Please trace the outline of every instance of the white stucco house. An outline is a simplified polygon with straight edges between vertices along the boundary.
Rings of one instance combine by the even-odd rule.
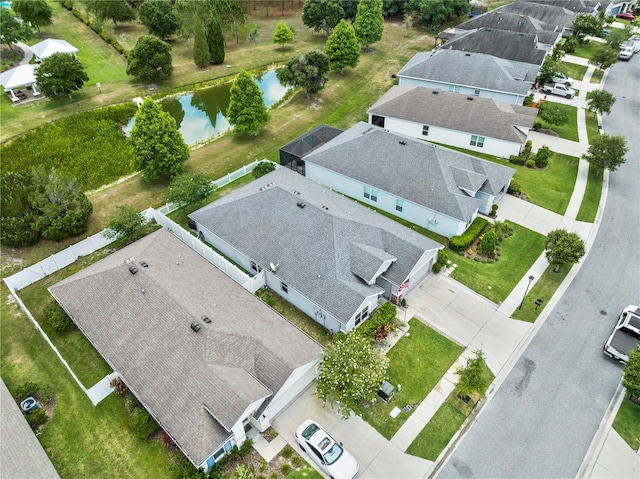
[[[368,204],[447,237],[461,234],[468,228],[478,213],[489,214],[494,203],[498,203],[505,194],[515,170],[511,168],[406,136],[391,132],[379,127],[360,122],[340,135],[304,157],[307,178]]]
[[[489,98],[516,105],[522,105],[525,98],[529,94],[538,74],[539,65],[518,62],[495,57],[487,54],[443,49],[439,49],[429,52],[419,52],[403,67],[397,75],[400,86],[422,86],[434,89],[440,89],[452,92]]]
[[[315,380],[317,365],[321,358],[321,346],[166,230],[161,229],[52,286],[49,291],[88,339],[195,467],[209,468],[236,445],[242,445],[250,428],[265,431],[275,417]]]
[[[363,323],[377,306],[380,297],[397,301],[420,283],[430,272],[442,245],[287,168],[281,167],[189,215],[202,238],[238,265],[255,274],[264,274],[266,285],[331,332],[348,331]]]
[[[445,91],[417,86],[394,86],[368,110],[369,123],[391,131],[428,141],[507,158],[511,155],[518,155],[526,143],[529,132],[533,127],[538,111],[534,108],[504,103],[494,99],[475,96],[466,96]]]

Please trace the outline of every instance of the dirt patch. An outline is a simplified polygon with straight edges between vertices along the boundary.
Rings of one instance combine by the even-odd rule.
[[[537,132],[551,136],[558,137],[559,137],[559,135],[556,131],[549,129],[538,129]]]

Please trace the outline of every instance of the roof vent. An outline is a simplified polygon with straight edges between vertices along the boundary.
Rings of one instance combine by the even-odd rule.
[[[469,53],[465,53],[465,56],[469,57],[472,55]]]
[[[438,90],[433,90],[432,93],[433,94],[437,95],[439,93]]]
[[[198,323],[194,322],[192,322],[190,327],[191,327],[192,330],[197,333],[201,328],[201,327]]]
[[[297,206],[301,208],[304,208],[306,205],[307,204],[301,201],[299,201],[298,203],[297,201]]]
[[[209,324],[211,323],[211,319],[209,318],[207,317],[209,316],[203,315],[201,318],[201,320],[205,323]]]
[[[401,145],[405,145],[407,144],[406,140],[400,140],[399,143]]]
[[[471,96],[467,97],[467,100],[473,101],[475,99]]]
[[[322,208],[322,209],[326,210],[330,209],[328,207],[323,205]]]
[[[133,275],[135,275],[136,274],[138,270],[135,266],[131,265],[129,268],[130,273]]]
[[[140,265],[146,268],[147,267],[149,266],[148,263],[147,263],[144,261],[140,261]]]

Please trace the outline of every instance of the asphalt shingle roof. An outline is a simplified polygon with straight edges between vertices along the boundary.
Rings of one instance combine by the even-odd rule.
[[[386,260],[397,258],[382,275],[394,284],[401,285],[425,251],[439,249],[441,245],[357,203],[286,168],[278,169],[191,214],[190,217],[264,268],[268,268],[270,263],[277,265],[277,275],[282,281],[302,294],[320,308],[345,323],[355,314],[365,298],[383,291],[376,285],[367,285],[358,275],[366,277]]]
[[[533,33],[537,35],[539,43],[550,45],[554,45],[563,32],[556,30],[556,26],[545,23],[533,18],[515,13],[506,12],[501,8],[472,18],[456,26],[455,29],[470,30],[478,29],[483,27],[525,33]]]
[[[418,52],[401,70],[397,75],[403,77],[423,79],[449,84],[479,88],[522,95],[527,95],[538,73],[539,66],[520,62],[511,61],[480,53],[472,53],[453,50],[439,49],[431,52]]]
[[[370,114],[407,120],[425,125],[430,125],[513,142],[524,143],[527,137],[523,130],[532,128],[538,111],[533,108],[509,104],[492,99],[473,96],[471,97],[457,93],[417,86],[393,86],[368,110]]]
[[[480,178],[485,178],[480,190],[496,196],[515,171],[514,169],[422,141],[400,135],[366,123],[360,122],[331,142],[305,157],[306,163],[313,163],[391,194],[442,213],[462,221],[467,221],[480,205],[481,201],[470,196],[461,190],[461,186],[476,189]],[[467,176],[460,180],[460,170],[467,171]],[[455,179],[463,181],[464,185],[459,185]]]
[[[565,28],[570,28],[576,17],[576,12],[567,9],[562,7],[548,4],[522,1],[517,1],[506,5],[497,10],[501,12],[512,13],[529,17],[537,20],[545,24],[555,27],[560,31]]]
[[[294,369],[320,358],[322,348],[307,336],[163,228],[50,287],[51,292],[108,362],[119,374],[194,464],[199,465],[232,434],[228,430],[242,415],[250,403],[277,393]],[[196,334],[190,326],[193,321],[202,327]],[[212,321],[209,325],[200,319],[207,315]],[[130,265],[138,269],[134,275],[129,271]]]

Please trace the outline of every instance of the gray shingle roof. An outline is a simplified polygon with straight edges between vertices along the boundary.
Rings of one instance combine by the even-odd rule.
[[[199,465],[230,436],[229,428],[237,421],[250,403],[278,392],[293,370],[321,357],[320,346],[167,231],[160,230],[115,253],[51,287],[52,293],[109,363],[120,375],[195,465]],[[197,334],[189,327],[193,321],[202,326]],[[212,320],[209,325],[200,320],[204,314]],[[137,268],[136,275],[129,272],[131,264]]]
[[[509,104],[488,98],[478,97],[470,97],[456,93],[416,86],[394,86],[386,93],[367,111],[371,114],[401,119],[423,124],[520,143],[526,142],[526,136],[519,127],[527,129],[532,128],[538,111],[533,108]],[[472,102],[467,98],[473,98]]]
[[[528,94],[539,70],[539,66],[497,58],[493,56],[480,53],[472,53],[453,50],[439,49],[432,52],[418,52],[401,70],[397,76],[412,78],[425,79],[444,83],[522,95]]]
[[[459,34],[455,36],[439,48],[471,52],[488,54],[499,58],[538,65],[542,65],[546,54],[546,50],[537,48],[537,36],[532,33],[525,33],[487,28],[482,28],[477,30],[461,30]]]
[[[305,157],[306,162],[316,164],[376,188],[463,221],[467,221],[480,205],[480,200],[469,196],[461,190],[459,186],[476,188],[479,174],[485,178],[480,190],[496,196],[514,173],[514,169],[441,147],[393,133],[361,121],[331,142]],[[455,182],[460,173],[454,173],[454,168],[470,171],[462,186]]]
[[[353,272],[354,268],[363,276],[368,276],[374,267],[373,247],[378,251],[377,266],[391,257],[397,258],[382,276],[399,286],[406,278],[425,251],[439,249],[441,245],[381,215],[286,168],[278,169],[191,214],[191,218],[211,231],[264,268],[269,268],[269,263],[278,264],[277,274],[280,279],[345,324],[355,314],[365,298],[382,291],[377,285],[367,285]],[[305,206],[299,207],[297,202],[302,202]],[[352,246],[361,243],[359,249]]]
[[[517,1],[501,7],[498,11],[526,16],[537,20],[550,26],[557,27],[559,31],[565,28],[570,28],[576,16],[576,12],[566,9],[562,7],[549,4]]]
[[[25,419],[19,407],[15,402],[4,382],[0,380],[0,429],[1,433],[0,444],[0,463],[1,475],[3,479],[56,479],[60,477]]]
[[[594,8],[598,6],[606,5],[607,2],[601,2],[601,0],[518,0],[521,1],[542,4],[554,5],[578,13],[588,13],[593,12]]]
[[[533,33],[537,35],[539,43],[553,45],[561,35],[562,31],[556,31],[555,25],[550,25],[533,18],[515,13],[504,12],[502,7],[493,11],[471,18],[471,19],[456,26],[456,29],[469,30],[477,29],[485,27],[495,29],[526,33]]]

